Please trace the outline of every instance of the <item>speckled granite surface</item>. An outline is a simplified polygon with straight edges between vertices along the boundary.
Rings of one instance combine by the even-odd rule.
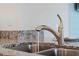
[[[18,43],[22,42],[20,43],[25,42],[37,42],[37,41],[39,37],[40,41],[43,41],[44,39],[44,34],[42,30],[39,35],[38,37],[38,32],[34,30],[23,30],[21,31],[0,31],[0,44],[11,43]]]

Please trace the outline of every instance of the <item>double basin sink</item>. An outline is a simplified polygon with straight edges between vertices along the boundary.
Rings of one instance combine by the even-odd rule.
[[[53,44],[52,43],[40,43],[38,48],[38,44],[37,43],[20,43],[20,44],[9,44],[9,45],[4,45],[2,46],[3,48],[9,48],[9,49],[18,50],[18,51],[24,51],[24,52],[28,52],[28,53],[36,53],[36,54],[39,54],[44,56],[79,56],[79,50],[76,49],[66,49],[66,48],[53,48]],[[39,49],[38,49],[39,48]]]

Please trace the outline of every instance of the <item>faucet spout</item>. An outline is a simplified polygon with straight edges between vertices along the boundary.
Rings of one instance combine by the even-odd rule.
[[[56,38],[59,46],[63,45],[62,44],[62,26],[63,26],[62,22],[61,17],[57,14],[58,17],[60,22],[59,23],[58,28],[58,32],[56,32],[52,29],[49,27],[45,25],[41,25],[35,28],[36,31],[46,30],[52,33]]]
[[[41,25],[39,26],[35,29],[36,31],[45,30],[50,31],[56,38],[59,46],[60,44],[59,39],[60,39],[59,35],[52,29],[45,25]]]

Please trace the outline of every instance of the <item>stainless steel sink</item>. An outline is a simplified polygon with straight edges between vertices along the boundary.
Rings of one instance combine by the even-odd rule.
[[[27,52],[31,53],[35,53],[46,56],[79,56],[79,50],[78,49],[74,49],[64,48],[52,48],[52,44],[46,43],[40,43],[39,46],[40,50],[39,48],[39,53],[38,51],[37,47],[38,49],[38,47],[36,43],[21,43],[19,44],[14,44],[4,45],[1,47],[6,48],[7,48],[15,50]],[[1,55],[2,55],[2,54],[1,53]]]
[[[7,48],[15,50],[27,52],[32,53],[32,43],[26,44],[28,43],[22,43],[18,44],[10,44],[1,46],[4,48]]]
[[[44,50],[38,53],[39,54],[46,56],[79,56],[79,50],[68,49],[60,48],[51,48],[53,49]]]
[[[44,50],[37,53],[43,55],[48,56],[55,56],[55,49],[51,48],[53,49]]]
[[[18,44],[10,44],[1,46],[4,48],[7,48],[20,51],[29,52],[30,53],[34,53],[38,52],[38,47],[37,43],[22,43]],[[45,50],[51,48],[51,46],[50,48],[48,43],[48,46],[46,42],[46,44],[44,43],[40,43],[39,46],[39,51]],[[51,43],[50,45],[52,45]]]

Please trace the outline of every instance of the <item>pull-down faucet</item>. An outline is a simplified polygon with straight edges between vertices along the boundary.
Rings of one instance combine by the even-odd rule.
[[[58,24],[59,22],[58,27],[58,32],[56,32],[52,29],[49,27],[45,25],[41,25],[36,27],[35,30],[37,31],[46,30],[52,33],[56,38],[59,46],[62,46],[64,41],[62,34],[64,33],[62,33],[63,25],[60,15],[59,17],[59,15],[58,13],[57,16],[59,19],[59,20]]]

